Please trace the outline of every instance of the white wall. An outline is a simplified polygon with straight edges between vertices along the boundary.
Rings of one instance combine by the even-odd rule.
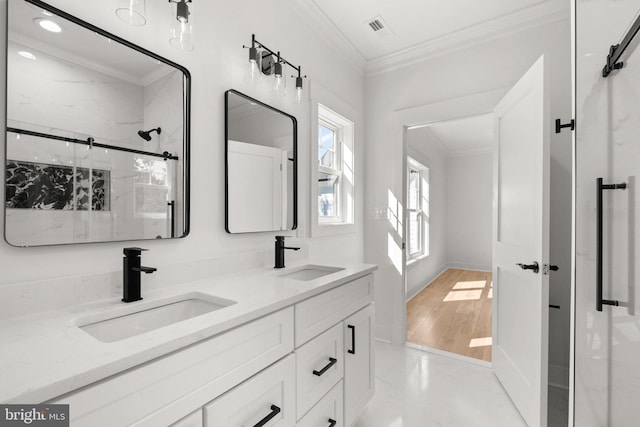
[[[491,271],[492,259],[492,209],[493,155],[490,149],[483,152],[470,151],[450,154],[447,158],[447,204],[446,208],[447,216],[447,266],[454,268],[464,268]]]
[[[390,72],[373,76],[366,79],[367,169],[366,209],[368,213],[386,205],[389,191],[398,196],[402,194],[402,182],[404,177],[402,139],[396,136],[399,123],[393,123],[394,112],[414,107],[510,87],[519,79],[542,53],[551,65],[551,119],[562,118],[565,122],[571,117],[570,40],[570,23],[568,18],[563,20],[479,44]],[[551,134],[552,157],[551,174],[552,190],[551,259],[561,270],[551,277],[551,302],[562,306],[563,310],[550,312],[551,331],[550,365],[568,366],[571,202],[571,160],[570,133],[566,131],[559,135]],[[394,266],[388,251],[388,225],[367,215],[365,230],[365,260],[380,265],[376,283],[376,335],[382,339],[403,342],[402,329],[402,309],[404,293],[401,272]]]
[[[446,207],[447,193],[447,167],[446,148],[439,142],[428,128],[424,127],[407,131],[406,136],[408,155],[429,168],[429,256],[418,259],[407,267],[407,297],[411,297],[441,273],[447,264],[447,225],[448,219]]]
[[[246,86],[243,79],[249,52],[241,47],[250,42],[252,34],[295,64],[301,64],[310,81],[337,95],[357,111],[363,111],[363,76],[323,40],[323,36],[306,24],[294,6],[277,0],[218,2],[198,1],[193,3],[196,50],[190,53],[179,53],[168,44],[169,13],[170,5],[166,2],[147,1],[147,26],[140,28],[129,27],[115,18],[113,3],[99,0],[76,1],[70,0],[51,0],[51,4],[187,67],[192,74],[191,161],[191,233],[187,238],[170,241],[146,241],[31,248],[15,248],[0,242],[0,286],[17,282],[121,271],[122,247],[137,245],[151,249],[143,255],[145,265],[160,267],[155,278],[160,279],[167,266],[190,262],[234,256],[253,260],[258,252],[272,253],[274,233],[229,235],[224,230],[224,91],[231,88],[237,89],[297,116],[299,128],[299,231],[285,234],[301,236],[290,243],[303,245],[303,254],[355,262],[363,260],[363,186],[357,190],[356,220],[357,226],[353,233],[314,239],[308,238],[309,172],[309,105],[294,106],[293,97],[271,101],[266,99],[262,89],[256,90]],[[356,161],[357,182],[364,183],[364,161],[360,156]],[[363,131],[356,134],[356,155],[363,152]],[[3,23],[5,18],[6,0],[0,2]],[[362,123],[361,117],[353,117],[360,127]]]

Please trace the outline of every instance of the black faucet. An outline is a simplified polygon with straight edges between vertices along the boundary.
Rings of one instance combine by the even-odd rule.
[[[141,272],[147,274],[155,272],[158,269],[151,267],[147,267],[141,266],[141,252],[147,250],[137,247],[123,248],[124,257],[123,260],[123,296],[122,301],[127,303],[142,300],[141,293]]]
[[[285,268],[285,250],[287,249],[297,251],[301,249],[298,247],[285,247],[285,236],[276,236],[275,247],[275,264],[274,268]]]

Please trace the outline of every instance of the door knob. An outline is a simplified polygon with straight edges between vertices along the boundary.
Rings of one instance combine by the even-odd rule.
[[[526,270],[532,270],[536,275],[539,271],[539,264],[536,262],[531,263],[533,264],[527,264],[517,263],[516,265],[520,267],[521,269]]]

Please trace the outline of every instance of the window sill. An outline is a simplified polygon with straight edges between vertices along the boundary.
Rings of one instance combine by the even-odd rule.
[[[406,266],[408,267],[412,266],[416,264],[420,261],[422,261],[428,258],[429,256],[428,254],[424,254],[417,257],[412,258],[406,262]]]
[[[312,237],[321,236],[337,235],[340,234],[353,233],[357,232],[356,223],[334,222],[320,222],[313,225],[312,230]]]

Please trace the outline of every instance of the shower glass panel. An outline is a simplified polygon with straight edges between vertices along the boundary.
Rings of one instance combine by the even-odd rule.
[[[639,266],[637,248],[639,229],[637,177],[640,171],[640,52],[634,52],[638,40],[634,40],[622,56],[623,68],[613,69],[606,78],[602,74],[612,45],[622,44],[640,9],[640,0],[581,0],[576,2],[576,103],[575,234],[575,313],[574,392],[573,425],[577,427],[636,426],[640,417],[640,407],[637,396],[640,389],[640,329],[637,276]]]

